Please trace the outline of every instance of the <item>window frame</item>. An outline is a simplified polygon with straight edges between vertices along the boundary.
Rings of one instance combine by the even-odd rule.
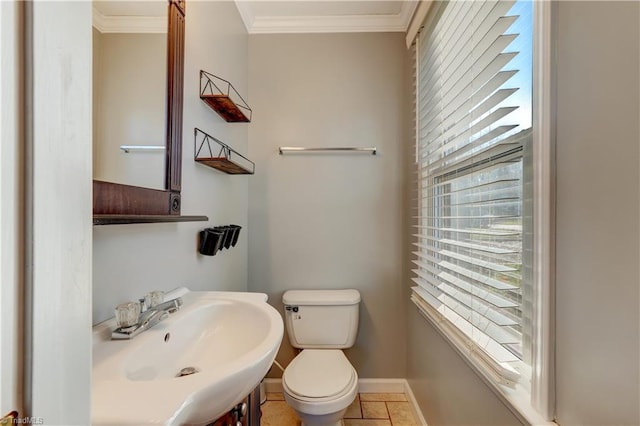
[[[526,373],[531,377],[531,387],[510,383],[494,371],[486,355],[469,344],[466,336],[425,302],[411,296],[419,311],[452,346],[492,390],[521,421],[531,424],[553,424],[555,413],[555,383],[554,346],[555,302],[554,298],[555,270],[555,127],[553,119],[555,112],[554,36],[556,31],[555,19],[557,5],[553,2],[533,2],[533,42],[532,145],[531,149],[533,176],[533,257],[532,274],[533,278],[531,371]],[[416,52],[416,69],[419,70],[419,56]],[[416,129],[416,160],[419,141]],[[419,80],[419,72],[416,72],[416,85]],[[416,97],[421,94],[416,86]]]

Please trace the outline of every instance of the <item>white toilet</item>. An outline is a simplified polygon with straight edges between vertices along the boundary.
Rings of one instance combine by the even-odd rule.
[[[282,380],[285,400],[296,412],[304,426],[340,426],[346,410],[356,397],[358,389],[358,377],[356,371],[344,354],[341,349],[353,346],[357,334],[358,324],[360,295],[357,290],[291,290],[284,293],[283,300],[285,307],[285,324],[292,347],[303,349],[285,369]]]

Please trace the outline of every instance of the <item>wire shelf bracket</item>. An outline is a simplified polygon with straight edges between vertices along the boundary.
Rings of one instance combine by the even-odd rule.
[[[252,110],[244,99],[229,81],[221,78],[205,71],[201,69],[200,74],[200,98],[223,118],[226,122],[250,122],[252,117]]]
[[[195,127],[194,132],[194,160],[197,162],[224,172],[228,174],[255,174],[255,163],[233,149],[223,142],[199,129]],[[206,143],[207,150],[201,155]],[[208,150],[209,157],[201,156],[206,154]],[[215,148],[212,150],[212,143]]]

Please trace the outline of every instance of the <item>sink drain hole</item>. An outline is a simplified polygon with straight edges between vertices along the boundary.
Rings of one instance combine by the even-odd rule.
[[[167,342],[170,340],[170,333],[166,333],[164,337],[164,341]]]
[[[181,377],[191,375],[196,373],[200,371],[195,367],[186,367],[182,369],[179,372],[176,377]]]

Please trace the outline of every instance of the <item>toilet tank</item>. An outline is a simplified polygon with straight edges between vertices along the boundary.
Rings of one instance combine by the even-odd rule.
[[[285,292],[283,296],[283,302],[285,306],[285,325],[289,339],[293,347],[302,349],[313,348],[341,349],[353,346],[356,338],[358,328],[360,293],[352,288],[342,290],[290,290]]]

